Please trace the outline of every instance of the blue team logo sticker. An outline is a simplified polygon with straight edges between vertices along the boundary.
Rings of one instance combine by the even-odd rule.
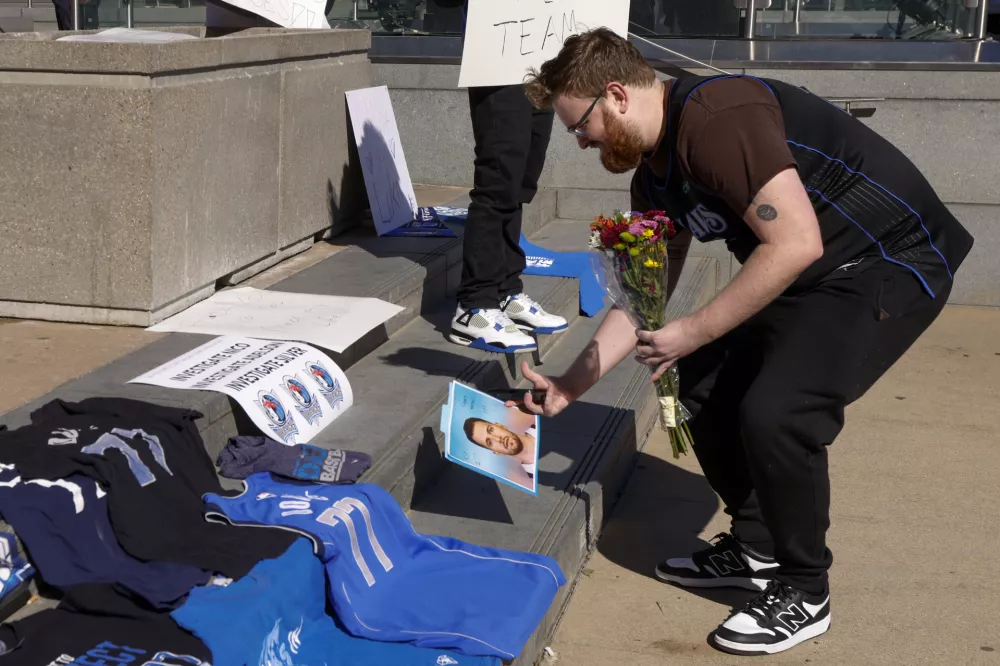
[[[311,362],[306,364],[306,371],[313,379],[317,383],[319,392],[324,397],[331,407],[336,409],[340,403],[344,402],[344,392],[339,380],[332,375],[320,362]]]
[[[298,429],[290,414],[274,392],[260,391],[255,402],[264,414],[269,422],[271,430],[275,433],[276,438],[287,443],[293,440],[294,436],[298,434]]]
[[[296,409],[311,426],[322,418],[322,406],[315,398],[309,389],[297,376],[291,375],[287,375],[283,377],[283,386],[294,402]]]

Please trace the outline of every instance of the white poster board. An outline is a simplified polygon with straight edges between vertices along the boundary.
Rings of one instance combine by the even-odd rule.
[[[380,236],[415,219],[418,209],[387,87],[381,86],[345,92],[373,219],[377,232]]]
[[[273,340],[296,340],[313,344],[337,353],[342,353],[362,336],[404,310],[403,307],[375,298],[365,298],[303,294],[248,288],[238,288],[218,292],[211,297],[147,329],[154,332],[182,332],[215,335],[232,335]]]
[[[345,373],[325,354],[306,344],[233,337],[219,337],[134,379],[128,383],[149,384],[178,389],[217,391],[234,398],[265,435],[289,445],[307,443],[353,404],[353,392]]]
[[[285,28],[310,29],[326,29],[331,28],[325,15],[326,5],[326,0],[225,0],[226,4],[242,9],[262,17]]]
[[[469,0],[464,48],[458,87],[494,86],[520,84],[532,67],[537,68],[558,54],[566,38],[597,27],[606,27],[627,39],[630,0]]]

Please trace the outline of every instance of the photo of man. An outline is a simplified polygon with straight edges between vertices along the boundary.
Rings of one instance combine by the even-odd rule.
[[[537,462],[539,455],[539,418],[515,406],[507,407],[502,401],[456,382],[451,385],[451,396],[444,421],[449,426],[441,428],[446,432],[445,451],[447,459],[490,477],[537,495]]]
[[[522,432],[517,428],[499,423],[494,423],[478,418],[470,418],[466,420],[464,430],[466,437],[473,443],[498,455],[507,456],[519,462],[525,473],[533,478],[536,470],[536,430],[530,417],[512,406],[509,410],[526,417],[531,425]],[[525,420],[512,414],[512,420],[521,421]]]

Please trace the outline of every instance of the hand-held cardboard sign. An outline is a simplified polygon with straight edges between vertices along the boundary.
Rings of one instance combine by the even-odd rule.
[[[520,84],[531,68],[537,68],[558,54],[566,38],[597,27],[606,27],[627,39],[630,0],[469,0],[462,64],[458,87],[494,86]]]

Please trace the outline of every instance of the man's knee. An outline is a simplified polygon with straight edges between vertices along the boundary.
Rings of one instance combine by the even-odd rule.
[[[843,401],[834,399],[828,396],[821,397],[814,392],[799,391],[788,388],[754,388],[747,392],[738,410],[742,436],[749,453],[755,457],[776,454],[791,447],[815,453],[832,442],[843,426]]]

